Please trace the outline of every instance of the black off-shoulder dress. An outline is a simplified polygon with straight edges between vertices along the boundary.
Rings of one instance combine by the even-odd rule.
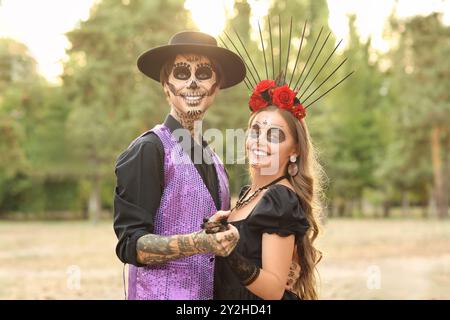
[[[265,193],[250,213],[245,219],[231,222],[239,231],[240,235],[239,241],[235,249],[239,253],[256,264],[258,267],[262,268],[262,234],[267,233],[271,234],[275,233],[283,237],[295,234],[296,242],[300,240],[304,235],[309,225],[299,199],[296,193],[288,187],[280,184],[274,184],[267,189]],[[262,300],[254,294],[241,284],[228,265],[223,257],[216,256],[214,280],[214,299],[223,300]],[[295,300],[300,298],[289,290],[285,290],[282,300]],[[245,186],[241,189],[240,196],[246,191],[249,186]]]

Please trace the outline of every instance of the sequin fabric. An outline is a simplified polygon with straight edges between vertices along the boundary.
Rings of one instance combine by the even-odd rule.
[[[216,212],[214,202],[208,190],[188,154],[183,151],[181,144],[176,141],[168,128],[163,125],[157,125],[152,130],[160,139],[164,148],[164,189],[159,208],[155,216],[154,233],[166,236],[191,233],[199,230],[204,217],[209,217]],[[137,267],[130,264],[129,272],[128,299],[133,300],[205,300],[213,298],[213,278],[215,261],[212,254],[198,254],[154,266]],[[219,191],[222,210],[229,210],[230,200],[227,176],[223,165],[215,153],[207,148],[214,162],[219,182]]]

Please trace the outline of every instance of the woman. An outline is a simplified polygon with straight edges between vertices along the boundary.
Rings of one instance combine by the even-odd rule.
[[[216,257],[214,298],[221,299],[317,299],[317,292],[315,284],[315,267],[320,258],[320,254],[314,247],[313,243],[319,232],[316,217],[320,210],[318,202],[320,167],[316,161],[306,124],[303,118],[305,114],[303,107],[298,103],[293,92],[286,86],[277,87],[275,81],[266,80],[259,83],[253,94],[268,94],[270,101],[260,104],[251,101],[250,105],[254,112],[250,118],[246,146],[247,155],[250,165],[251,184],[242,188],[236,207],[230,212],[221,212],[226,219],[239,230],[240,239],[234,251],[227,257]],[[291,290],[285,289],[292,260],[300,265],[300,275],[291,286]],[[281,100],[287,100],[284,105]]]
[[[329,54],[317,71],[311,72],[328,38],[326,38],[311,65],[307,65],[322,34],[322,28],[316,39],[297,81],[289,88],[293,80],[305,33],[306,26],[305,22],[294,68],[288,85],[284,75],[288,67],[291,32],[289,36],[286,66],[281,68],[281,40],[278,48],[279,58],[279,74],[276,80],[263,80],[258,83],[256,79],[260,78],[258,70],[245,49],[250,62],[246,63],[248,73],[245,82],[249,89],[254,88],[249,103],[252,114],[249,121],[246,151],[250,166],[251,184],[242,188],[236,206],[229,212],[220,212],[204,226],[208,233],[221,230],[221,226],[217,221],[220,215],[238,229],[240,237],[239,241],[233,252],[227,257],[216,257],[215,270],[214,299],[318,299],[316,284],[315,268],[321,257],[321,253],[313,246],[319,231],[317,219],[321,211],[319,197],[321,193],[322,170],[315,157],[314,151],[305,121],[306,109],[334,89],[354,72],[351,72],[322,94],[318,91],[346,61],[341,62],[317,87],[311,87],[340,44]],[[293,267],[297,261],[300,267],[299,276],[292,280]],[[266,77],[269,77],[262,37],[260,32],[261,44],[264,56]],[[275,72],[274,60],[272,51],[272,76]],[[272,49],[272,38],[269,19],[270,47]],[[226,34],[233,47],[238,50],[230,37]],[[281,26],[279,26],[279,39],[281,39]],[[307,77],[311,74],[315,74],[312,80]],[[241,45],[246,48],[237,33]],[[302,79],[304,69],[308,70]]]

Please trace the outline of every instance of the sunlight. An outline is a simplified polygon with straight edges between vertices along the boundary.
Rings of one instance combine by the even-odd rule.
[[[63,1],[51,0],[0,0],[0,37],[10,37],[24,43],[38,63],[38,72],[51,82],[58,83],[58,78],[62,71],[61,61],[66,57],[65,50],[69,45],[64,33],[75,27],[80,20],[86,20],[89,16],[89,10],[93,3],[100,0],[67,0]],[[383,36],[383,29],[395,3],[397,3],[397,16],[404,17],[419,14],[427,14],[433,11],[443,12],[443,22],[450,25],[450,0],[409,1],[405,0],[386,0],[381,2],[373,0],[360,1],[356,0],[347,1],[335,0],[327,0],[329,8],[329,24],[338,39],[348,37],[348,23],[347,14],[356,12],[357,16],[356,25],[359,33],[364,40],[371,36],[373,48],[381,52],[386,52],[389,48],[389,43]],[[213,36],[219,35],[225,27],[227,19],[232,19],[236,14],[234,7],[234,0],[186,0],[184,6],[191,13],[192,19],[200,30]],[[273,0],[247,0],[252,8],[250,19],[252,39],[258,40],[257,22],[259,19],[264,29],[264,19]],[[131,0],[121,0],[126,5]]]
[[[9,37],[26,44],[37,63],[38,72],[43,75],[46,79],[53,83],[59,83],[59,76],[63,70],[61,62],[65,55],[65,49],[69,46],[69,42],[64,34],[75,27],[79,20],[86,20],[89,16],[89,10],[95,0],[68,0],[64,1],[46,0],[35,1],[25,0],[2,0],[0,8],[0,37]]]
[[[186,0],[184,5],[186,9],[190,11],[193,20],[198,27],[200,31],[207,33],[213,36],[219,35],[224,29],[227,18],[228,17],[232,16],[234,3],[234,0],[210,0],[206,1],[198,0]]]

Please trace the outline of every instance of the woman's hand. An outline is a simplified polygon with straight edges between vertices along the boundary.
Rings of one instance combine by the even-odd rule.
[[[297,281],[300,276],[300,266],[296,261],[292,261],[288,275],[286,287],[286,290],[290,291],[295,292],[294,287],[294,285]]]

